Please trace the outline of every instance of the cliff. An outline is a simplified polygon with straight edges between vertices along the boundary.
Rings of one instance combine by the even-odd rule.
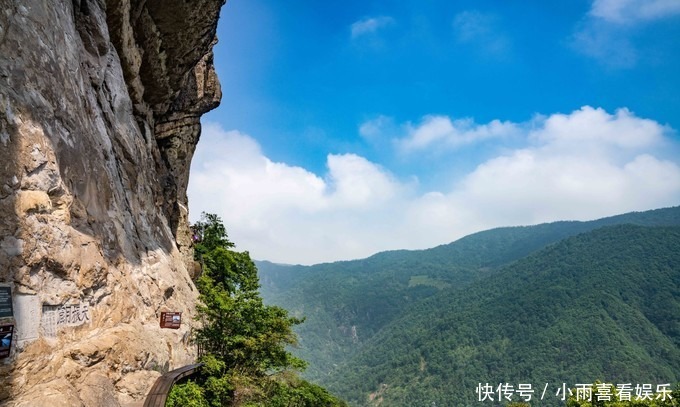
[[[212,63],[217,21],[224,0],[0,0],[0,285],[11,288],[13,318],[0,319],[0,325],[15,325],[10,357],[0,360],[0,404],[11,406],[124,406],[141,400],[159,373],[192,362],[196,352],[189,340],[197,293],[187,270],[191,252],[187,221],[187,186],[190,162],[200,134],[199,116],[218,105],[222,93]],[[161,311],[183,312],[181,329],[160,329],[159,320]]]

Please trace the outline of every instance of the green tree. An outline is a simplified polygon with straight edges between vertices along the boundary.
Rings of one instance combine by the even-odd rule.
[[[200,294],[197,309],[201,327],[196,330],[194,338],[201,350],[201,360],[204,364],[199,382],[200,392],[210,406],[249,405],[270,405],[276,399],[276,405],[304,406],[309,405],[343,405],[326,391],[297,378],[294,372],[303,369],[306,364],[286,350],[287,346],[296,345],[296,337],[292,329],[297,324],[303,323],[302,319],[290,317],[285,309],[264,304],[260,296],[257,269],[247,252],[233,251],[234,244],[229,241],[226,229],[217,215],[204,213],[200,221],[192,227],[196,236],[195,251],[196,259],[202,262],[203,270],[196,283]],[[185,394],[198,392],[195,388],[186,389],[181,385],[173,387],[173,393]],[[324,397],[327,404],[314,403]]]
[[[203,396],[204,392],[203,389],[199,385],[192,381],[188,381],[187,383],[174,387],[166,402],[166,407],[210,407]]]
[[[191,227],[197,239],[197,243],[194,248],[195,255],[199,260],[204,253],[208,253],[218,248],[232,248],[236,245],[229,241],[226,230],[220,218],[216,214],[202,213],[201,220],[197,222]]]

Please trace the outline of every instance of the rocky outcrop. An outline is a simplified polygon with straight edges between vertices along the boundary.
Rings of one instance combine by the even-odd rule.
[[[121,406],[141,400],[155,378],[164,371],[192,362],[196,353],[189,340],[197,293],[185,268],[190,256],[186,193],[190,162],[200,134],[200,115],[218,105],[221,94],[211,59],[218,16],[224,0],[28,0],[0,0],[0,283],[12,289],[14,318],[0,320],[0,325],[14,323],[15,333],[11,357],[0,361],[0,403],[12,406]],[[158,322],[162,311],[183,311],[183,321],[181,329],[161,329]]]

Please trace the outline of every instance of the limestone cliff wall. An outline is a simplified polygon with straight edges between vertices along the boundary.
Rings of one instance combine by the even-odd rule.
[[[12,287],[14,319],[0,320],[0,324],[14,323],[15,333],[11,357],[0,360],[0,406],[123,406],[141,400],[160,372],[192,362],[196,353],[189,340],[197,292],[186,269],[190,254],[186,194],[190,161],[200,134],[200,115],[218,105],[221,93],[212,63],[216,26],[223,0],[0,0],[0,285]],[[177,330],[159,328],[161,311],[183,311],[183,325]]]

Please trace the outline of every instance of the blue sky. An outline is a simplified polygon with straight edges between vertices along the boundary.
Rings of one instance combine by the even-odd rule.
[[[680,96],[680,0],[665,0],[471,1],[363,1],[329,2],[254,0],[230,0],[222,10],[214,59],[223,90],[222,106],[203,117],[204,132],[193,163],[189,191],[191,219],[196,220],[202,211],[216,212],[224,219],[233,241],[256,258],[289,263],[309,263],[363,257],[381,250],[431,247],[494,226],[529,224],[562,219],[589,219],[623,212],[680,204]]]

